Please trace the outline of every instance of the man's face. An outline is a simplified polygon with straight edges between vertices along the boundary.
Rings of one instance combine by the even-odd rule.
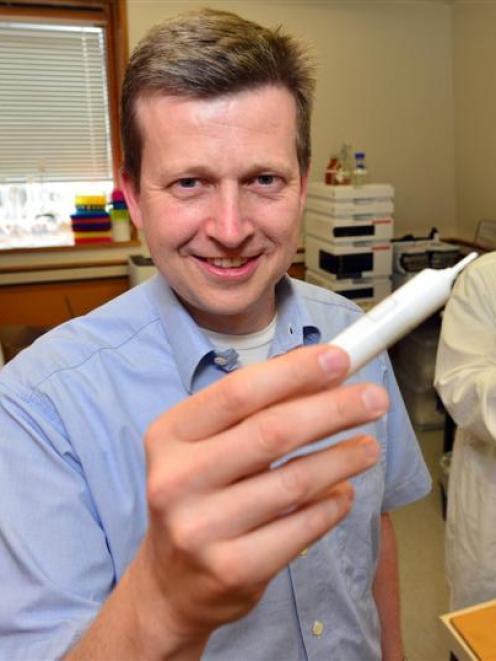
[[[155,264],[199,325],[221,332],[246,333],[262,329],[271,321],[275,312],[275,285],[288,268],[296,250],[307,182],[300,174],[296,151],[296,113],[294,99],[287,90],[273,86],[205,100],[182,97],[154,96],[138,99],[137,118],[143,139],[140,191],[136,191],[129,180],[123,182],[133,221],[139,229],[143,229]]]

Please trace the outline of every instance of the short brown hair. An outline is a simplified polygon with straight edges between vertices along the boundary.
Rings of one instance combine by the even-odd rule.
[[[286,87],[296,101],[297,123],[296,148],[301,173],[308,170],[311,152],[310,137],[310,123],[314,85],[313,66],[307,51],[296,39],[282,32],[281,28],[272,30],[242,18],[231,12],[203,9],[178,16],[152,28],[135,49],[128,65],[123,86],[121,109],[121,130],[124,154],[124,170],[139,189],[142,143],[141,135],[135,119],[135,108],[138,97],[154,93],[195,98],[208,98],[271,84]]]

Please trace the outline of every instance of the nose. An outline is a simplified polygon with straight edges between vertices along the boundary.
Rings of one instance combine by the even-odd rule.
[[[254,227],[248,211],[246,202],[243,198],[243,192],[237,184],[229,182],[229,184],[219,186],[214,196],[209,216],[205,225],[205,229],[208,236],[224,246],[231,249],[239,247],[249,237],[254,233]]]

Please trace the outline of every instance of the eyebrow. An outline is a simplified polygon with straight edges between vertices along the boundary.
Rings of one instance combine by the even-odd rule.
[[[250,167],[245,174],[243,178],[248,178],[256,176],[262,173],[272,173],[281,175],[289,179],[291,173],[291,169],[284,165],[276,162],[271,163],[267,163],[255,164]]]
[[[184,167],[172,165],[170,169],[164,169],[161,173],[162,177],[178,179],[185,178],[217,178],[219,174],[216,168],[211,166],[196,164],[188,165],[186,163]],[[291,172],[290,168],[274,162],[270,163],[266,162],[264,163],[260,162],[252,165],[246,170],[241,173],[241,179],[249,179],[263,173],[271,173],[278,174],[289,179]]]

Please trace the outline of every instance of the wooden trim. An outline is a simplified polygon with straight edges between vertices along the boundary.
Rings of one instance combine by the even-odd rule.
[[[14,7],[18,7],[22,10],[27,9],[31,9],[42,12],[44,8],[57,8],[61,10],[92,10],[96,9],[102,11],[108,6],[114,4],[119,0],[0,0],[0,6]]]
[[[128,27],[127,4],[127,0],[117,0],[117,2],[112,5],[116,19],[115,24],[116,47],[118,79],[121,86],[124,77],[129,57],[129,38]]]
[[[5,254],[16,255],[27,253],[32,254],[50,252],[76,251],[114,249],[117,249],[136,246],[136,247],[141,246],[141,242],[136,240],[132,240],[130,241],[88,244],[81,244],[62,246],[50,246],[26,248],[0,249],[0,257]]]
[[[106,10],[107,20],[110,27],[107,31],[108,45],[108,56],[107,77],[109,89],[109,97],[114,99],[114,103],[110,105],[110,122],[112,146],[112,158],[114,187],[122,188],[121,179],[121,165],[123,161],[123,154],[120,130],[120,100],[123,81],[129,56],[127,8],[126,0],[111,0],[107,4]],[[138,241],[138,232],[135,226],[131,222],[131,237],[133,241]]]
[[[48,22],[82,23],[87,23],[92,25],[105,26],[104,15],[102,11],[95,11],[87,10],[65,12],[58,8],[54,8],[48,7],[43,9],[31,7],[24,8],[5,6],[0,3],[0,17],[8,16],[10,18],[17,18],[22,21],[28,18],[35,19],[39,21]]]
[[[119,65],[117,61],[117,54],[115,28],[115,17],[113,16],[110,8],[106,6],[105,11],[107,29],[105,33],[107,45],[106,53],[107,61],[107,89],[110,102],[109,109],[110,130],[112,147],[112,167],[114,183],[116,187],[120,187],[119,172],[122,155],[119,126],[119,107],[120,91],[122,82],[119,78]]]
[[[489,252],[490,250],[489,248],[474,241],[461,238],[453,237],[442,237],[442,240],[447,243],[457,244],[461,246],[466,247],[483,252]]]
[[[72,262],[68,263],[52,264],[26,265],[27,266],[21,265],[10,267],[0,267],[0,275],[28,272],[53,271],[61,270],[87,268],[97,268],[113,266],[121,266],[127,264],[127,260],[119,259],[120,260],[94,261],[89,261],[77,263]]]
[[[5,284],[0,284],[0,298],[9,290],[16,290],[20,288],[35,288],[42,287],[47,288],[54,285],[63,287],[64,286],[81,285],[97,283],[105,283],[113,281],[120,281],[124,282],[129,280],[128,275],[114,275],[106,277],[100,276],[93,278],[61,279],[36,282],[20,282]]]

